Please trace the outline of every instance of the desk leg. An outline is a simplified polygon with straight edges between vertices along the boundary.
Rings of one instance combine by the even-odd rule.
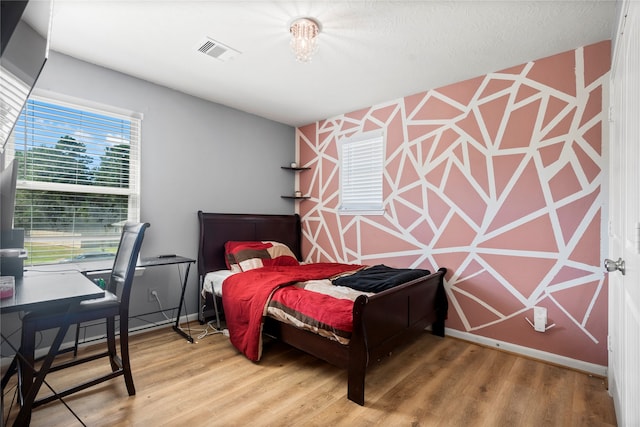
[[[2,379],[1,384],[2,395],[4,395],[4,390],[6,386],[12,375],[16,373],[17,371],[17,356],[18,355],[14,356],[8,369],[5,373]],[[3,340],[4,338],[4,334],[3,336]]]
[[[193,338],[188,334],[183,331],[179,326],[180,319],[182,307],[183,307],[185,294],[189,272],[191,263],[187,263],[187,265],[184,277],[182,286],[181,295],[178,311],[175,323],[173,327],[174,331],[181,335],[191,343],[195,343],[194,342]]]
[[[9,367],[5,373],[2,378],[1,384],[0,397],[0,414],[2,417],[0,420],[0,427],[4,427],[4,394],[5,388],[11,377],[11,376],[17,372],[17,363],[18,357],[16,353],[13,358]],[[6,337],[0,333],[2,340],[9,342]],[[9,343],[9,346],[15,351],[16,351],[14,347]]]
[[[36,378],[30,386],[27,394],[23,398],[21,407],[18,415],[14,423],[14,426],[25,426],[29,425],[30,421],[33,403],[43,382],[46,375],[49,370],[67,332],[69,328],[70,315],[71,309],[65,315],[65,320],[59,329],[46,357],[45,358]],[[22,360],[18,363],[26,363],[26,360]]]

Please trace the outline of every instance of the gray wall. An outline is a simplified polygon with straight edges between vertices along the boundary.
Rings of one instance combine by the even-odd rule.
[[[210,102],[51,51],[50,57],[37,83],[35,94],[42,90],[142,113],[141,198],[141,220],[152,224],[146,233],[142,251],[142,257],[171,252],[196,259],[198,234],[197,211],[288,214],[294,212],[294,202],[281,198],[280,194],[292,194],[294,187],[294,175],[280,168],[295,160],[295,128]],[[157,288],[163,307],[177,307],[179,300],[180,283],[176,266],[148,268],[134,283],[131,310],[133,316],[158,310],[157,304],[147,300],[147,288]],[[190,272],[186,298],[188,314],[197,313],[198,283],[195,264]],[[131,321],[133,326],[163,319],[159,314],[143,316],[144,322]]]

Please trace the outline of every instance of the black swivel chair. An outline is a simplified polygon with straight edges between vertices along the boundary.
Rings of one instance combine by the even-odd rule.
[[[104,298],[85,301],[80,304],[78,308],[70,313],[66,309],[47,312],[29,313],[24,316],[22,332],[21,351],[26,360],[19,364],[19,378],[21,393],[23,397],[33,382],[35,373],[33,369],[36,337],[37,332],[59,327],[66,320],[71,324],[106,319],[107,351],[83,358],[75,358],[69,361],[52,366],[48,372],[52,372],[104,357],[110,357],[111,372],[94,379],[44,398],[35,401],[33,407],[47,403],[119,376],[123,374],[129,396],[136,394],[129,360],[128,337],[128,318],[130,294],[139,252],[142,245],[145,231],[149,224],[128,222],[124,226],[109,281],[106,287]],[[118,357],[116,349],[115,320],[119,316],[121,357]],[[116,294],[117,288],[122,288],[119,299]]]

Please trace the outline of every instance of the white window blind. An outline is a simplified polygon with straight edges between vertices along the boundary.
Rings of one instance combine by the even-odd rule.
[[[365,214],[376,215],[383,214],[383,182],[384,160],[384,137],[382,132],[377,131],[360,134],[340,141],[340,203],[339,212],[346,214]]]
[[[9,143],[11,154],[19,164],[14,227],[25,229],[25,243],[29,257],[26,261],[29,265],[112,257],[116,251],[123,223],[128,220],[139,221],[139,182],[140,118],[117,114],[40,98],[30,98],[21,112]]]

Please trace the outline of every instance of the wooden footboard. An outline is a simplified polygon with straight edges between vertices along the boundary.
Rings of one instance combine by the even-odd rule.
[[[410,341],[431,325],[433,334],[444,336],[444,324],[448,306],[443,281],[446,269],[442,268],[437,272],[369,297],[362,295],[355,302],[353,312],[354,329],[349,345],[345,346],[310,332],[267,318],[264,332],[288,344],[337,366],[348,369],[348,398],[359,405],[364,405],[364,390],[366,370],[374,362],[386,356],[399,346]]]
[[[435,273],[369,297],[362,295],[354,303],[353,318],[354,329],[349,345],[348,382],[348,398],[358,404],[364,405],[364,385],[366,369],[373,362],[387,355],[400,345],[407,342],[431,324],[433,333],[443,336],[448,303],[444,289],[443,280],[447,269],[441,268]]]

